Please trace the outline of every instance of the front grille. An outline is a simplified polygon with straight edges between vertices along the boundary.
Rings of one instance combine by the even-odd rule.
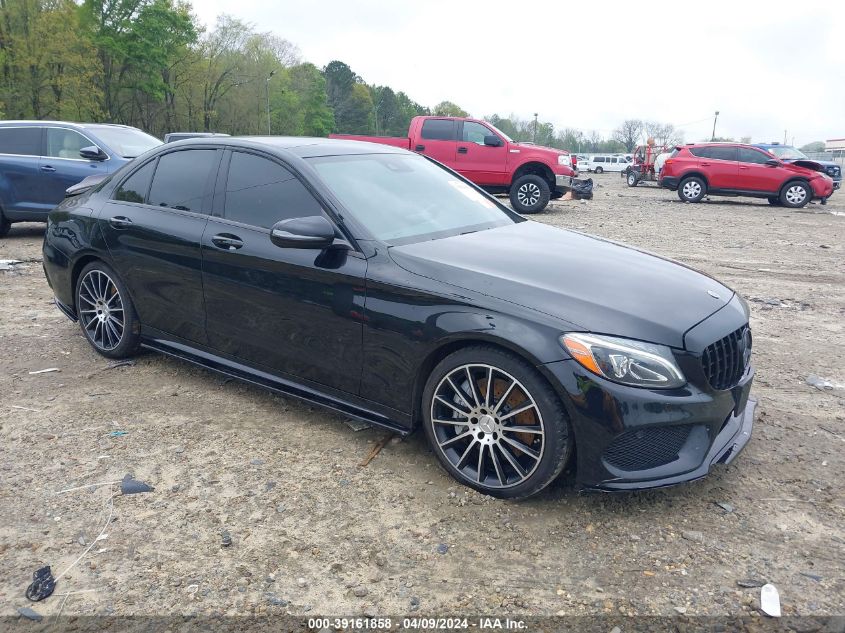
[[[747,325],[740,328],[712,344],[704,350],[701,361],[703,370],[711,387],[717,390],[727,390],[736,385],[742,377],[750,360],[752,342],[750,329]]]
[[[604,459],[609,465],[624,471],[640,471],[665,465],[673,462],[678,459],[679,452],[686,442],[692,429],[692,425],[674,425],[676,426],[652,427],[629,431],[616,438],[605,451]]]

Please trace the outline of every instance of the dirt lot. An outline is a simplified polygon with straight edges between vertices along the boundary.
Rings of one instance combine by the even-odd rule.
[[[107,534],[60,582],[57,592],[90,591],[67,599],[64,614],[220,614],[251,613],[344,614],[456,613],[708,615],[757,612],[760,589],[739,587],[738,581],[767,581],[779,587],[785,614],[845,614],[845,246],[845,193],[837,193],[829,204],[795,212],[744,199],[714,199],[699,205],[681,204],[674,193],[648,188],[627,189],[618,175],[604,174],[591,202],[556,202],[536,220],[625,241],[677,259],[716,276],[750,300],[755,341],[757,422],[750,446],[731,466],[721,468],[702,481],[670,489],[632,494],[578,494],[566,476],[529,502],[504,502],[484,497],[455,484],[437,465],[421,434],[390,442],[366,468],[358,465],[386,432],[374,429],[355,432],[338,416],[234,382],[176,360],[148,352],[133,365],[114,368],[90,349],[77,328],[55,309],[39,263],[43,225],[16,225],[0,246],[0,259],[33,260],[0,274],[0,516],[0,616],[29,605],[47,617],[60,611],[60,595],[31,606],[23,595],[34,569],[48,563],[57,574],[84,552],[106,522],[112,490],[109,485],[56,495],[64,488],[118,480],[128,473],[156,487],[154,493],[115,497]],[[812,374],[828,380],[831,388],[815,388],[806,381]],[[231,546],[221,547],[223,529],[231,536]],[[60,372],[30,374],[53,366]]]

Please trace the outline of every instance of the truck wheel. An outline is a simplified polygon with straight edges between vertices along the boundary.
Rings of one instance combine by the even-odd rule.
[[[600,174],[603,173],[603,167],[601,166],[597,166],[594,171],[595,171],[596,174]]]
[[[706,185],[700,177],[693,176],[682,179],[677,190],[679,198],[684,202],[698,203],[706,194],[707,190]]]
[[[627,176],[627,185],[630,187],[637,187],[639,180],[636,173],[632,171],[630,171]]]
[[[550,197],[550,190],[549,185],[545,179],[540,176],[533,174],[526,174],[517,179],[510,188],[510,200],[515,210],[520,213],[531,214],[542,211],[548,204]]]
[[[809,202],[812,197],[812,192],[810,188],[806,183],[799,181],[793,181],[786,184],[783,188],[780,195],[780,202],[785,206],[791,208],[802,208]]]
[[[3,215],[2,210],[0,210],[0,238],[5,237],[9,232],[11,226],[11,222]]]

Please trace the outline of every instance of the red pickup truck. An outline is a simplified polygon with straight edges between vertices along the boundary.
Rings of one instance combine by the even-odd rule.
[[[400,147],[424,154],[448,166],[491,193],[508,193],[514,209],[521,213],[534,213],[544,210],[550,199],[561,197],[569,189],[577,167],[575,156],[563,151],[515,141],[486,121],[467,118],[428,116],[417,116],[412,119],[407,137],[382,137],[333,134],[329,137],[371,142]]]

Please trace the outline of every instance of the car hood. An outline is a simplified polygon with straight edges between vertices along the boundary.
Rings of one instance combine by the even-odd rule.
[[[734,295],[733,291],[710,277],[675,262],[606,240],[529,221],[494,229],[389,248],[390,255],[399,266],[413,273],[516,304],[561,319],[583,330],[632,338],[683,348],[685,332],[727,304]]]

